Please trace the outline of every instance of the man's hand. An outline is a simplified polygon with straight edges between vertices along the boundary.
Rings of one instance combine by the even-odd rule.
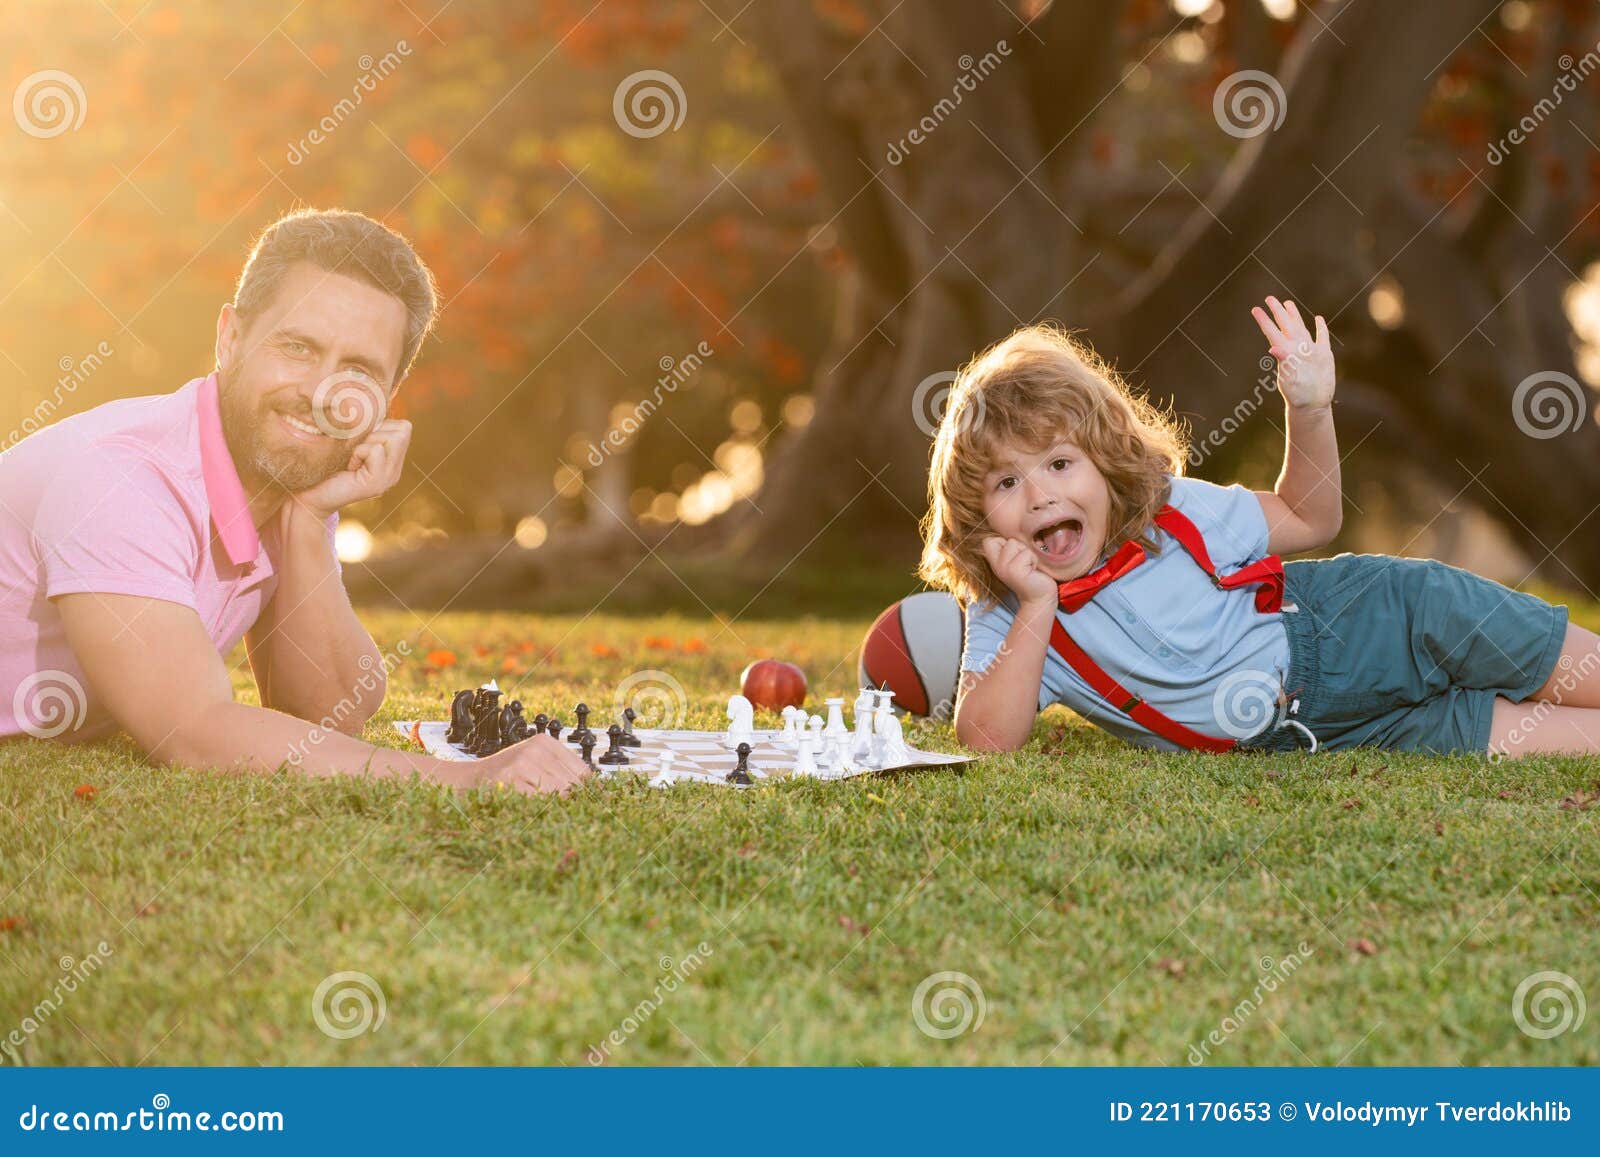
[[[1326,324],[1321,316],[1315,316],[1316,336],[1312,337],[1293,302],[1281,303],[1270,295],[1266,301],[1272,312],[1271,317],[1260,307],[1253,307],[1252,314],[1269,343],[1271,353],[1277,361],[1277,385],[1289,406],[1301,411],[1325,408],[1331,405],[1335,390],[1335,367]]]
[[[503,784],[527,795],[569,792],[593,772],[567,744],[545,735],[535,735],[466,766],[471,768],[466,781],[470,787]]]
[[[1056,605],[1059,589],[1057,581],[1038,567],[1035,553],[1029,545],[1019,540],[988,536],[982,544],[983,552],[997,578],[1016,594],[1021,603],[1031,605]]]
[[[314,515],[318,521],[326,521],[329,515],[351,504],[383,494],[398,481],[412,434],[412,423],[406,419],[385,419],[380,421],[354,448],[347,468],[317,485],[294,494],[293,500]]]

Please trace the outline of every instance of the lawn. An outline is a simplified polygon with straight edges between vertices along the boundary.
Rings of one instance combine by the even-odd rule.
[[[1600,1062],[1600,1015],[1547,1040],[1519,1030],[1512,995],[1530,974],[1556,970],[1600,997],[1600,851],[1595,760],[1545,759],[1495,765],[1465,757],[1160,755],[1134,751],[1052,710],[1025,751],[949,772],[737,791],[691,787],[662,792],[615,781],[554,801],[491,792],[462,798],[434,786],[223,775],[149,768],[126,739],[77,749],[28,740],[0,746],[0,1046],[15,1029],[24,1042],[0,1058],[30,1064],[1190,1064],[1591,1064]],[[710,618],[379,613],[366,618],[380,644],[409,646],[369,740],[398,744],[391,719],[443,716],[452,690],[495,676],[537,710],[610,703],[621,680],[645,668],[669,671],[686,689],[690,726],[712,726],[750,656],[780,653],[809,671],[814,695],[851,689],[863,619],[716,622]],[[337,973],[364,973],[381,993],[382,1015],[361,1032],[360,1002]],[[953,749],[949,728],[927,728],[912,742]],[[244,669],[235,676],[241,699],[255,696]],[[1600,608],[1573,608],[1593,626]]]

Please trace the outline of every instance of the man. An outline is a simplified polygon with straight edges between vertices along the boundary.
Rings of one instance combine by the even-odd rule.
[[[0,734],[85,740],[122,728],[153,758],[166,763],[270,771],[287,764],[312,775],[420,776],[459,787],[500,782],[529,793],[569,789],[587,770],[570,750],[543,735],[472,763],[367,745],[354,737],[383,702],[390,667],[348,604],[332,543],[341,507],[385,493],[399,479],[412,424],[384,414],[434,321],[436,301],[432,275],[404,239],[361,213],[301,211],[277,220],[259,239],[217,324],[214,372],[169,394],[113,401],[34,433],[0,457]],[[224,659],[243,636],[263,707],[236,704]]]

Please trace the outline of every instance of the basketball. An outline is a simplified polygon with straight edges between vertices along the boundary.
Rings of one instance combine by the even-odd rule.
[[[894,706],[911,714],[946,719],[953,714],[964,644],[964,612],[955,598],[945,592],[931,591],[910,595],[886,609],[869,628],[861,647],[858,675],[862,686],[886,687],[894,692]]]

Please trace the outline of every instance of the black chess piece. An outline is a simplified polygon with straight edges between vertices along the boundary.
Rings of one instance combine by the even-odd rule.
[[[455,693],[452,701],[450,723],[446,738],[450,744],[463,744],[470,738],[474,724],[473,706],[475,698],[474,689],[464,689]]]
[[[633,723],[636,717],[636,711],[630,706],[624,709],[622,713],[622,732],[620,742],[624,747],[642,747],[642,741],[634,734]]]
[[[518,700],[513,700],[500,711],[499,729],[502,745],[508,746],[526,739],[529,734],[527,721],[523,714],[523,704]]]
[[[541,734],[546,732],[549,717],[546,713],[540,712],[533,717],[532,728],[534,734]]]
[[[559,741],[564,725],[560,719],[551,718],[546,726],[546,733],[553,739]]]
[[[738,761],[735,767],[725,777],[728,782],[739,785],[752,785],[753,780],[749,773],[748,759],[752,749],[749,743],[740,743],[735,750],[738,757]]]
[[[612,724],[608,729],[609,746],[606,752],[599,757],[598,763],[608,765],[627,765],[630,761],[621,744],[622,729],[618,724]]]
[[[466,747],[467,752],[476,756],[491,755],[502,747],[499,725],[498,701],[502,692],[496,689],[479,688],[474,699],[474,726],[470,740]]]
[[[594,734],[588,726],[587,721],[590,710],[587,704],[579,703],[575,709],[579,724],[568,734],[568,741],[580,745],[584,736],[593,736]]]
[[[583,762],[591,768],[596,768],[593,756],[593,750],[596,744],[596,738],[592,731],[583,735],[579,741],[582,755]]]

